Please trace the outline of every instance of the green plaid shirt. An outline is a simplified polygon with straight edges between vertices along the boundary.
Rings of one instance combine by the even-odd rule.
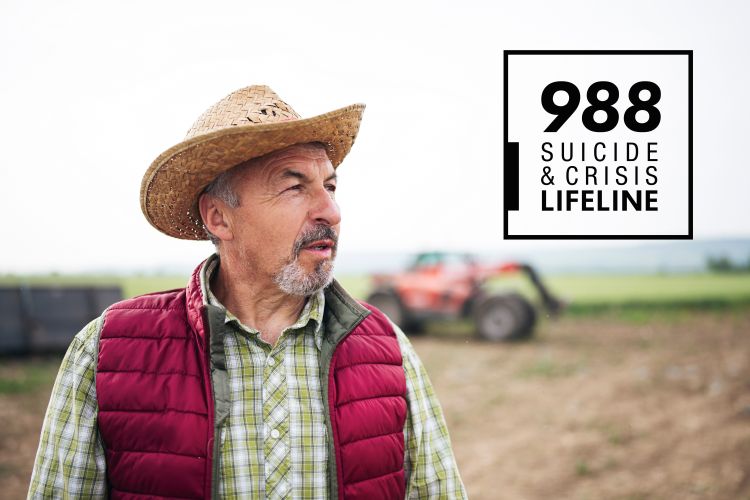
[[[318,362],[324,332],[321,324],[325,303],[322,290],[307,301],[296,322],[284,330],[274,346],[260,339],[259,331],[241,324],[235,316],[226,310],[223,342],[229,386],[230,414],[221,429],[218,492],[224,498],[289,498],[322,499],[328,497],[327,442],[323,395]],[[95,376],[101,316],[77,333],[66,354],[56,380],[43,426],[29,491],[29,498],[77,498],[106,497],[107,487],[104,448],[98,433]],[[466,494],[456,466],[442,412],[426,372],[406,335],[394,324],[402,354],[407,386],[408,413],[405,428],[405,462],[408,498],[465,498]],[[210,258],[202,271],[204,297],[209,303],[224,308],[206,286],[218,260]]]

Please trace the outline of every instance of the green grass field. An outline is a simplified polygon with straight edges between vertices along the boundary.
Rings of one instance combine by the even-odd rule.
[[[729,307],[750,303],[750,273],[728,274],[705,273],[695,274],[623,275],[555,275],[547,277],[545,281],[553,292],[569,302],[571,312],[583,312],[609,307],[663,308],[682,307],[712,308],[719,307]],[[520,277],[494,279],[489,285],[493,290],[512,289],[521,290],[523,294],[534,295],[530,283]]]
[[[586,312],[609,307],[639,307],[658,308],[687,307],[710,308],[750,304],[750,273],[720,274],[701,273],[697,274],[629,275],[608,274],[574,275],[558,275],[546,276],[544,280],[555,294],[570,302],[570,312]],[[0,285],[16,285],[22,283],[33,285],[121,285],[125,298],[149,292],[186,286],[187,276],[168,276],[64,275],[8,276],[0,276]],[[502,278],[497,278],[488,283],[488,288],[496,291],[515,290],[534,299],[535,294],[531,285],[522,275],[512,275]],[[356,297],[365,298],[370,288],[369,278],[363,275],[346,275],[338,278],[345,288]]]

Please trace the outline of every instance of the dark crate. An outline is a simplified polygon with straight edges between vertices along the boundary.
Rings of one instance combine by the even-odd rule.
[[[17,287],[0,287],[0,354],[64,352],[77,332],[90,321],[99,316],[107,306],[122,299],[122,290],[118,287],[80,287],[21,286]]]

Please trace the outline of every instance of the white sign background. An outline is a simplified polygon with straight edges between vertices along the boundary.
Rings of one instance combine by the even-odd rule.
[[[637,54],[509,54],[507,58],[508,126],[507,141],[519,143],[519,208],[508,212],[507,237],[552,237],[591,238],[604,237],[641,238],[685,238],[692,233],[689,223],[690,196],[689,179],[689,74],[688,55]],[[657,211],[582,211],[580,201],[569,211],[542,211],[541,191],[547,189],[547,207],[555,201],[555,190],[602,190],[606,206],[611,204],[611,190],[657,189]],[[653,132],[640,133],[629,130],[623,120],[626,109],[632,105],[628,97],[629,88],[638,81],[652,81],[661,88],[661,98],[655,106],[661,112],[661,122]],[[590,85],[598,81],[610,81],[618,87],[619,97],[614,106],[620,115],[617,125],[612,131],[603,133],[592,132],[584,127],[581,119],[584,109],[589,106],[586,93]],[[542,90],[554,81],[567,81],[576,85],[581,95],[581,100],[575,112],[556,132],[543,132],[555,117],[544,110],[541,103]],[[598,166],[598,186],[585,186],[585,165]],[[624,161],[625,145],[628,141],[639,144],[639,158],[632,162]],[[615,168],[620,165],[628,165],[628,183],[621,186],[615,184]],[[608,159],[599,163],[593,159],[593,146],[598,142],[605,143]],[[578,183],[572,187],[565,180],[566,169],[570,164],[578,167]],[[646,184],[646,166],[654,164],[657,168],[658,181],[653,187]],[[541,146],[544,142],[552,142],[554,158],[548,162],[543,161]],[[649,141],[658,143],[655,162],[647,162],[646,145]],[[550,166],[555,186],[544,186],[541,181],[544,166]],[[567,163],[560,156],[561,142],[569,152],[571,141],[576,155]],[[609,185],[602,186],[603,165],[609,165]],[[634,185],[632,165],[639,165],[639,185]],[[611,158],[614,142],[618,143],[618,162]],[[586,161],[582,163],[580,150],[582,141],[586,147]],[[557,94],[555,102],[562,105],[566,100]]]

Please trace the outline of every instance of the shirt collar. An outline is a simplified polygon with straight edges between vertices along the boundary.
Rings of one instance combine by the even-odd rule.
[[[241,323],[237,317],[224,307],[211,291],[210,286],[210,281],[214,273],[218,268],[220,263],[220,259],[219,255],[215,253],[206,260],[200,273],[201,281],[201,289],[205,305],[209,304],[220,308],[225,311],[225,324],[234,323],[242,330],[253,335],[258,335],[259,333],[257,329],[249,327]],[[322,344],[322,321],[325,304],[325,295],[322,289],[309,296],[296,322],[285,330],[303,329],[312,319],[314,323],[313,333],[316,346],[320,351]]]

